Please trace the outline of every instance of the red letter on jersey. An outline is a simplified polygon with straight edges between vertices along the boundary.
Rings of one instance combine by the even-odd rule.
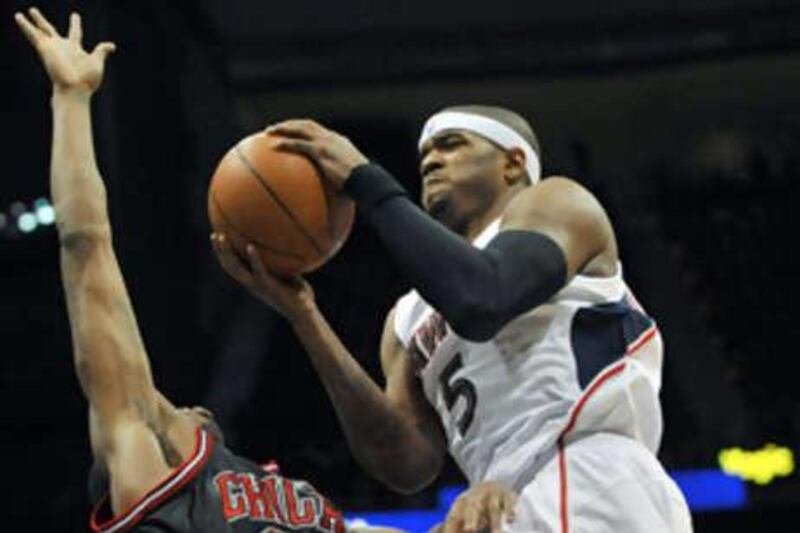
[[[295,484],[290,480],[286,479],[284,482],[284,489],[289,517],[289,521],[293,526],[313,524],[315,517],[315,512],[313,503],[311,499],[296,493],[295,488]],[[298,500],[302,505],[302,512],[298,512]]]
[[[229,471],[223,471],[214,478],[222,501],[224,514],[226,521],[231,522],[240,518],[247,514],[247,504],[242,489],[237,478],[237,474]]]

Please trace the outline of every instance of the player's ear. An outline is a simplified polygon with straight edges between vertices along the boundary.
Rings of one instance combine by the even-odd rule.
[[[504,178],[508,186],[512,186],[521,183],[527,182],[526,165],[526,156],[522,149],[516,148],[512,148],[505,151],[505,159]]]

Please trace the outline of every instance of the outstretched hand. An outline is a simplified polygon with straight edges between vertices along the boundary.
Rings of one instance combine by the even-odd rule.
[[[264,265],[256,249],[251,243],[246,246],[246,258],[243,258],[233,250],[229,240],[224,234],[212,233],[211,242],[218,260],[225,271],[252,294],[278,312],[291,322],[301,320],[315,306],[313,289],[302,277],[296,276],[289,278],[282,278],[270,273]]]
[[[15,13],[15,21],[39,55],[56,91],[73,91],[91,94],[99,88],[103,80],[106,57],[117,49],[112,42],[100,42],[91,53],[84,50],[82,43],[82,25],[80,15],[73,13],[70,18],[69,30],[66,37],[60,35],[53,25],[45,18],[37,8],[29,8],[27,17],[21,13]]]

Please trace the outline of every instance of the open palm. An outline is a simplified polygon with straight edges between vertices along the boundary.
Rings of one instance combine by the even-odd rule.
[[[82,28],[80,16],[76,14],[71,15],[67,37],[61,36],[47,19],[35,7],[28,10],[29,18],[19,12],[14,16],[17,24],[37,51],[54,86],[58,89],[68,90],[72,89],[93,92],[100,86],[103,78],[105,61],[108,55],[115,50],[115,44],[108,42],[99,43],[90,54],[82,47]]]

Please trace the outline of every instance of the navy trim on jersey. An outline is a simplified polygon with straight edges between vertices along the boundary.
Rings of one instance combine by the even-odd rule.
[[[629,345],[634,342],[648,329],[655,324],[653,320],[640,311],[633,308],[624,299],[618,302],[601,304],[579,309],[574,315],[571,326],[571,342],[578,372],[578,380],[581,388],[585,388],[602,370],[623,357],[626,353]]]

